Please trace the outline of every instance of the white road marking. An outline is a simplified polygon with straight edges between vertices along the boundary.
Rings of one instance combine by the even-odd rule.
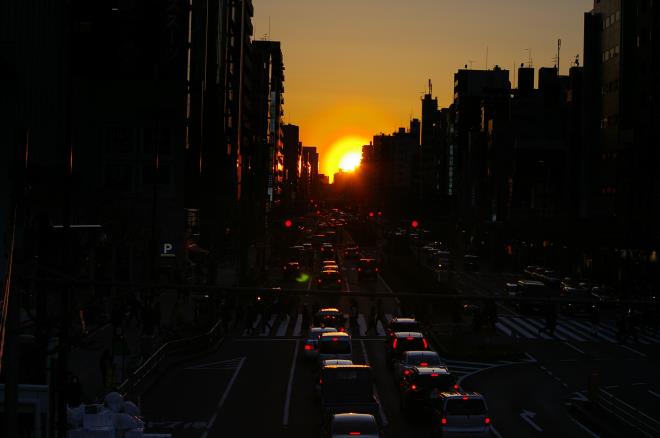
[[[491,425],[491,431],[493,435],[497,438],[503,438],[501,434],[497,431],[495,427]]]
[[[596,438],[600,438],[600,435],[594,432],[580,422],[575,419],[571,417],[571,420],[579,427],[584,431],[590,436]]]
[[[620,344],[619,346],[630,351],[639,355],[643,357],[647,357],[647,355],[630,347],[629,347],[626,345]]]
[[[228,360],[219,361],[208,363],[191,366],[183,369],[186,370],[208,370],[231,369],[235,369],[244,358],[242,357]]]
[[[207,423],[206,428],[204,432],[201,436],[201,438],[207,438],[210,430],[213,426],[219,412],[227,398],[230,391],[246,359],[244,356],[239,363],[222,396],[211,419]]]
[[[574,350],[582,354],[586,354],[582,350],[573,345],[568,342],[564,342],[564,344],[565,344]]]
[[[358,323],[359,333],[362,337],[366,335],[366,327],[367,329],[366,321],[364,316],[361,312],[358,316],[357,323]]]
[[[654,396],[658,398],[660,398],[660,394],[651,390],[648,390],[649,393]]]
[[[527,410],[523,410],[520,414],[520,417],[538,432],[543,432],[543,429],[537,424],[533,421],[533,419],[536,415],[535,413]]]
[[[512,331],[505,326],[501,323],[500,322],[496,322],[495,325],[500,331],[509,336],[512,336]]]
[[[280,337],[285,336],[290,320],[290,316],[286,314],[286,318],[282,321],[280,323],[278,329],[276,333],[276,336]]]
[[[374,394],[377,400],[379,410],[379,414],[381,418],[382,422],[382,426],[385,427],[388,425],[388,421],[378,395],[377,389],[374,383]],[[369,360],[365,345],[363,340],[359,340],[363,351],[363,355],[365,360],[366,365],[369,365]]]
[[[535,339],[536,335],[531,333],[525,328],[521,325],[520,325],[512,319],[510,319],[510,317],[505,318],[501,318],[502,321],[518,333],[522,334],[525,337],[529,339]]]
[[[385,336],[385,331],[383,326],[380,320],[379,321],[378,319],[376,328],[378,336]]]
[[[296,340],[296,344],[294,350],[293,360],[290,372],[284,408],[283,419],[283,425],[287,426],[289,421],[290,401],[291,397],[293,380],[296,366],[299,347],[300,342]]]
[[[302,321],[302,315],[298,313],[297,318],[294,326],[293,335],[294,336],[299,336],[301,335]]]

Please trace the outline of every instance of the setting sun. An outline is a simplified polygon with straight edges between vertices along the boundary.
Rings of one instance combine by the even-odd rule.
[[[352,171],[356,169],[360,165],[361,157],[361,153],[355,152],[350,152],[342,157],[341,162],[340,160],[339,168],[344,171]]]
[[[348,171],[356,170],[360,163],[362,150],[362,146],[369,143],[369,140],[360,136],[345,136],[334,142],[325,154],[324,167],[331,180],[333,179],[333,174],[339,170]]]

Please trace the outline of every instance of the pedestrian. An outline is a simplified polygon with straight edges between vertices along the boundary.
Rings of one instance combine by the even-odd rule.
[[[557,320],[557,312],[554,303],[549,302],[551,303],[547,303],[545,321],[545,326],[538,331],[539,335],[543,332],[547,332],[549,335],[554,337],[554,332],[556,328]]]
[[[372,305],[370,309],[368,325],[366,332],[368,334],[372,328],[376,332],[377,323],[378,319],[378,314],[375,305]]]
[[[592,304],[590,308],[590,314],[589,316],[591,325],[592,333],[593,337],[598,335],[600,319],[600,310],[598,305],[596,304]]]
[[[254,320],[256,316],[255,307],[251,304],[249,304],[245,314],[245,329],[246,335],[250,335],[250,337],[253,333],[253,328]]]
[[[67,384],[66,393],[67,405],[70,407],[77,407],[81,405],[82,401],[82,386],[79,380],[78,376],[71,374],[69,381]]]
[[[99,364],[101,375],[101,380],[103,384],[103,388],[107,390],[113,387],[113,378],[112,374],[113,366],[113,359],[109,349],[105,349],[101,355],[99,360]]]
[[[488,323],[494,332],[496,329],[496,324],[498,319],[497,312],[497,308],[496,304],[494,300],[488,300],[485,305],[485,309],[486,317]]]

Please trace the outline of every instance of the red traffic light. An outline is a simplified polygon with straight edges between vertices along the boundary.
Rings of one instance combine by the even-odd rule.
[[[293,223],[290,219],[286,219],[284,222],[284,226],[287,228],[291,228],[293,224]]]
[[[416,220],[412,220],[411,223],[412,228],[418,228],[419,224],[420,223]]]
[[[370,211],[372,212],[369,212],[369,217],[374,217],[374,212]]]

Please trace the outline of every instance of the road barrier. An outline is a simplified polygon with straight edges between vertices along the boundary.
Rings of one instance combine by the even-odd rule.
[[[154,373],[162,369],[167,364],[171,365],[174,357],[179,356],[185,356],[191,353],[195,353],[204,352],[215,345],[221,340],[224,334],[222,326],[222,320],[218,320],[206,333],[167,342],[160,347],[148,358],[120,384],[118,391],[125,397],[133,393],[139,388],[143,388],[148,379],[152,378]]]

